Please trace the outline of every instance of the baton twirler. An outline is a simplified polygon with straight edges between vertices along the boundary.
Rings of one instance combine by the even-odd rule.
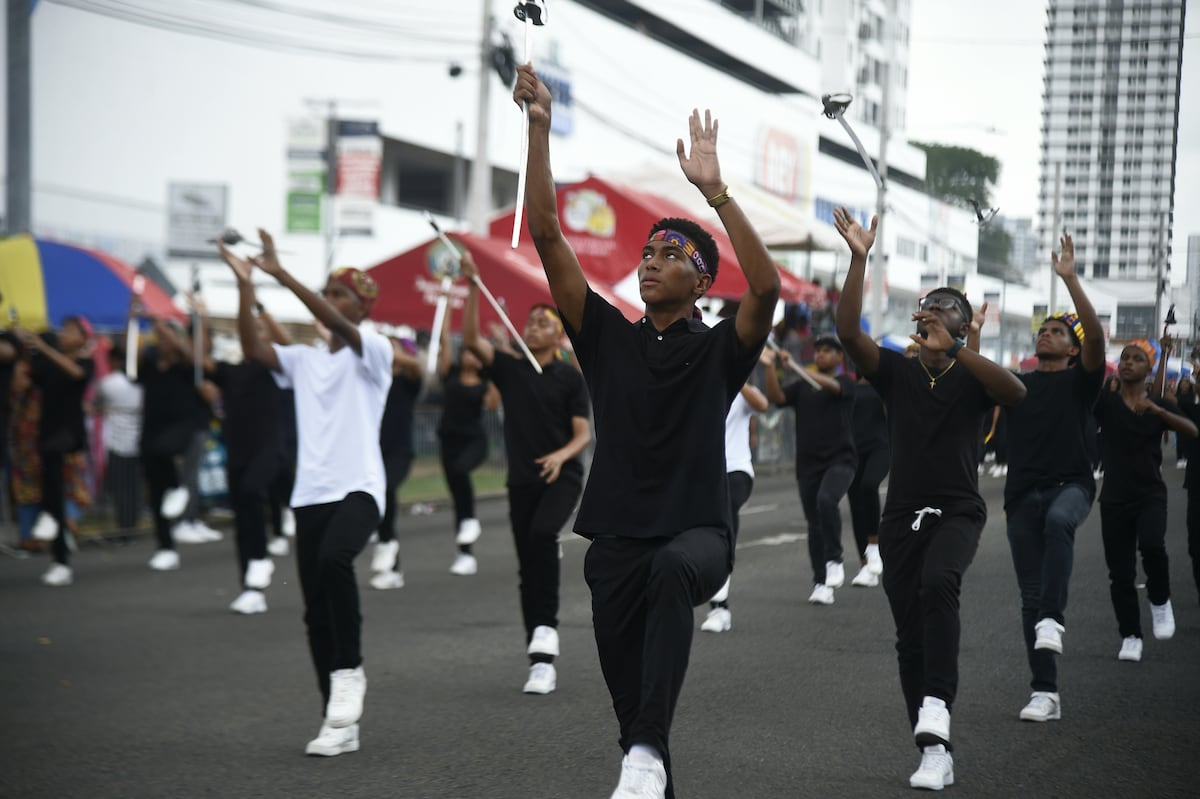
[[[518,247],[525,195],[528,163],[529,105],[527,100],[523,105],[523,116],[519,163],[519,169],[516,204],[511,245],[513,249]],[[531,54],[532,32],[534,26],[545,26],[547,15],[545,3],[541,0],[532,0],[528,2],[519,2],[514,9],[514,15],[524,22],[524,64],[531,64]]]
[[[139,323],[136,313],[131,313],[127,325],[125,360],[125,370],[127,378],[135,382],[138,378]],[[139,307],[144,288],[145,278],[140,274],[136,274],[132,282],[132,290],[134,297],[134,301]]]
[[[786,362],[787,366],[796,373],[815,390],[822,391],[822,386],[809,374],[808,370],[796,363],[793,359],[789,358]],[[780,347],[768,337],[765,344],[778,354]]]
[[[543,374],[543,369],[525,343],[522,336],[518,333],[504,309],[487,288],[479,276],[476,274],[471,277],[474,283],[489,302],[510,334],[517,342],[525,356],[538,374]],[[430,214],[426,212],[427,220],[442,242],[450,251],[457,260],[459,250],[440,228]],[[434,335],[438,335],[439,331],[434,331]]]

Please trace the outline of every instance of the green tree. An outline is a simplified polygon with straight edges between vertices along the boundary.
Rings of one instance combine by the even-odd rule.
[[[1011,281],[1022,281],[1020,273],[1011,266],[1012,237],[1006,230],[998,225],[981,225],[978,235],[978,271],[982,274]]]
[[[927,154],[926,171],[926,184],[928,193],[946,202],[970,209],[972,201],[978,202],[979,206],[986,209],[991,206],[991,193],[1000,173],[1000,162],[995,158],[970,148],[912,141],[912,145],[921,149]]]

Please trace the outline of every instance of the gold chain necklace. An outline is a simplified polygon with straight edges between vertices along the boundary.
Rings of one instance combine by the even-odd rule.
[[[918,362],[929,379],[929,386],[931,390],[935,387],[937,381],[943,377],[954,367],[957,362],[956,360],[952,360],[950,364],[936,376],[933,375],[923,361],[918,357]]]

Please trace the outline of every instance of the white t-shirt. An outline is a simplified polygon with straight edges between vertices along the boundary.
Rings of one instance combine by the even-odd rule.
[[[745,472],[753,478],[755,474],[753,466],[750,442],[750,419],[758,414],[739,392],[733,400],[725,422],[726,473],[738,471]]]
[[[102,438],[106,450],[124,457],[138,456],[142,422],[143,389],[141,385],[131,382],[123,372],[111,372],[97,383],[96,397],[103,410],[104,420]]]
[[[294,389],[298,440],[298,458],[295,481],[290,503],[294,508],[342,501],[350,492],[363,491],[374,497],[382,515],[384,508],[385,478],[379,440],[381,419],[392,378],[393,349],[388,339],[364,324],[358,327],[362,343],[361,358],[348,345],[334,352],[303,345],[274,346],[283,374],[273,373],[280,387]]]

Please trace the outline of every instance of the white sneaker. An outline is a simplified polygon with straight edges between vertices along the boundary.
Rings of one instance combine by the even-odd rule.
[[[875,573],[871,571],[869,564],[862,566],[852,581],[850,585],[860,587],[877,587],[879,584],[879,576]]]
[[[282,536],[274,536],[268,544],[267,549],[270,555],[277,557],[285,557],[289,555],[290,551],[290,546],[286,537]]]
[[[294,512],[290,507],[284,507],[281,513],[281,523],[280,525],[282,534],[287,537],[291,537],[295,535],[296,529],[296,524]]]
[[[1035,628],[1036,639],[1034,646],[1034,650],[1045,650],[1061,654],[1063,651],[1062,636],[1065,630],[1064,626],[1051,618],[1043,618],[1036,623]]]
[[[54,563],[41,577],[42,583],[48,586],[55,587],[60,587],[72,584],[73,580],[73,571],[69,566],[59,563]]]
[[[556,628],[544,625],[539,625],[534,628],[527,650],[527,654],[541,654],[559,657],[559,638]]]
[[[459,552],[449,570],[451,574],[462,576],[468,576],[475,575],[478,569],[476,556]]]
[[[664,799],[667,781],[665,768],[660,761],[650,765],[636,765],[631,762],[629,756],[625,756],[622,761],[622,766],[619,784],[609,799]]]
[[[953,765],[953,758],[943,745],[926,746],[923,750],[922,759],[918,770],[910,776],[910,786],[915,788],[940,791],[945,787],[954,784]]]
[[[330,727],[344,728],[356,724],[361,717],[367,682],[363,668],[360,666],[354,669],[341,669],[333,671],[330,676],[330,696],[326,713],[326,722]]]
[[[163,571],[176,570],[180,568],[180,558],[176,550],[160,549],[153,555],[148,564],[151,569],[159,571]]]
[[[271,580],[275,567],[269,558],[249,560],[244,578],[244,584],[246,588],[255,589],[264,589],[270,586]]]
[[[702,624],[700,629],[707,632],[720,633],[730,631],[732,626],[730,609],[722,607],[716,607],[709,611],[705,620]]]
[[[396,539],[388,542],[381,542],[376,544],[374,550],[371,565],[371,571],[378,573],[392,571],[396,565],[399,549],[399,543]]]
[[[31,534],[34,539],[42,541],[52,541],[57,538],[59,530],[59,523],[48,512],[40,512],[32,529]]]
[[[878,545],[876,544],[869,544],[866,548],[865,554],[867,559],[867,566],[870,571],[877,576],[882,574],[883,570],[883,565]]]
[[[480,538],[482,530],[480,522],[474,518],[466,518],[459,523],[455,542],[457,545],[464,546],[473,544]]]
[[[1153,634],[1156,639],[1165,640],[1172,638],[1175,632],[1176,627],[1171,603],[1169,599],[1162,605],[1150,604]]]
[[[172,539],[177,544],[200,544],[209,542],[207,538],[196,526],[195,522],[185,521],[181,521],[172,526]]]
[[[179,486],[174,488],[168,489],[164,494],[160,507],[160,511],[163,517],[170,519],[178,518],[183,513],[187,506],[190,496],[188,489],[184,486]]]
[[[1176,461],[1176,469],[1185,469],[1188,462],[1186,458],[1181,458]]]
[[[354,724],[344,727],[334,727],[327,723],[323,723],[318,736],[307,744],[305,750],[306,755],[310,755],[330,757],[359,750],[358,724]]]
[[[223,532],[209,526],[203,520],[195,520],[192,524],[194,530],[204,543],[211,542],[217,542],[223,540]]]
[[[548,695],[556,690],[556,670],[553,664],[547,663],[534,663],[530,667],[528,679],[523,688],[523,693],[530,694]]]
[[[950,742],[950,713],[944,702],[933,697],[926,696],[918,712],[918,719],[914,729],[915,740],[918,745],[927,747]]]
[[[230,610],[236,613],[246,615],[265,613],[268,609],[263,593],[258,590],[249,589],[242,592],[230,605]]]
[[[844,582],[844,569],[843,564],[839,562],[830,561],[826,563],[826,579],[824,584],[830,588],[835,589],[843,586]]]
[[[1138,662],[1142,659],[1143,647],[1143,642],[1141,638],[1134,636],[1130,636],[1123,639],[1122,646],[1118,655],[1118,659],[1122,661]]]
[[[388,571],[374,574],[370,580],[371,587],[378,590],[387,590],[403,588],[405,584],[403,573],[395,571]]]
[[[831,605],[834,603],[834,594],[833,589],[823,584],[816,584],[807,601],[812,604]]]
[[[1030,701],[1020,712],[1019,716],[1021,720],[1036,722],[1043,722],[1061,719],[1061,707],[1059,694],[1055,692],[1040,692],[1034,691],[1032,695]]]

